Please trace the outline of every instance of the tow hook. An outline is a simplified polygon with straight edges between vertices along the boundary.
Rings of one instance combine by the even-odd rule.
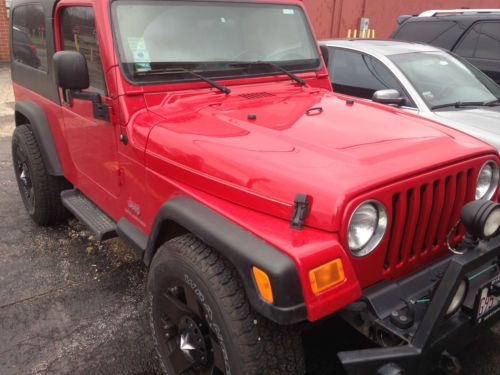
[[[462,373],[462,367],[458,358],[446,351],[445,351],[441,354],[441,358],[439,364],[439,368],[448,375],[458,375]]]
[[[394,363],[387,363],[378,369],[376,375],[403,375],[406,373],[405,372],[401,367]]]

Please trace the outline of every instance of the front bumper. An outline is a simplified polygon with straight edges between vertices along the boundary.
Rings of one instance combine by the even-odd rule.
[[[457,370],[456,359],[453,355],[500,319],[500,310],[478,325],[473,316],[475,309],[475,297],[483,282],[499,274],[500,236],[486,243],[482,243],[462,255],[455,255],[447,258],[399,281],[381,283],[364,291],[362,300],[346,308],[341,315],[356,328],[382,345],[380,348],[367,349],[338,353],[339,358],[349,375],[376,374],[384,375],[401,374],[424,374],[437,367],[450,371]],[[468,280],[469,288],[466,298],[460,311],[447,319],[446,312],[462,280]],[[403,320],[399,320],[402,315],[407,317]]]

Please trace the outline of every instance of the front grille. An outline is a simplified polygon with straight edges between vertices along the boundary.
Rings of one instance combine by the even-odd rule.
[[[427,180],[419,180],[392,195],[392,205],[389,214],[390,223],[383,272],[386,276],[391,276],[395,271],[416,260],[429,256],[433,258],[438,253],[446,252],[446,237],[450,229],[459,218],[461,209],[466,202],[472,200],[474,192],[476,175],[474,166],[470,165],[460,170],[455,170],[451,173]],[[452,243],[456,243],[460,238],[460,228],[451,237]]]

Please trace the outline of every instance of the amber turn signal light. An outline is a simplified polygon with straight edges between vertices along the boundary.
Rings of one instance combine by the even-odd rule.
[[[317,294],[345,280],[345,276],[343,266],[341,259],[336,259],[311,270],[309,273],[310,282],[312,290],[315,294]]]
[[[272,286],[268,275],[262,270],[254,266],[252,269],[255,281],[261,296],[264,300],[272,304],[274,301]]]

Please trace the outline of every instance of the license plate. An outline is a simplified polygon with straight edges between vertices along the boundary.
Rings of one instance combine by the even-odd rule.
[[[496,277],[485,284],[479,289],[478,294],[476,298],[475,311],[475,320],[477,324],[482,323],[487,320],[500,311],[500,297],[498,294],[498,285],[500,282],[500,275],[497,275]]]

